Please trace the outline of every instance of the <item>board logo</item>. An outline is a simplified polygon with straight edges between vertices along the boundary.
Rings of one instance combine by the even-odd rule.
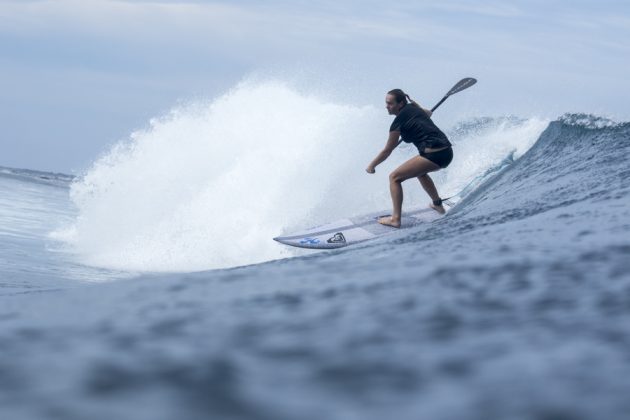
[[[344,236],[340,231],[326,241],[329,243],[346,243],[346,240]]]
[[[306,237],[300,241],[300,244],[305,245],[303,244],[308,244],[313,245],[317,244],[321,241],[320,240],[316,238]]]

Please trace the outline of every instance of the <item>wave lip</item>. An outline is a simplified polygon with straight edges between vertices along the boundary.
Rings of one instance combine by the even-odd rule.
[[[612,128],[622,126],[624,123],[619,123],[605,117],[582,113],[566,113],[559,118],[558,121],[566,125],[579,126],[588,129],[595,129]]]

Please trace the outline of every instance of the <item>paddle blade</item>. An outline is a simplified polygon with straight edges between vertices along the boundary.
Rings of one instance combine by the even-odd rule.
[[[447,97],[461,91],[470,87],[475,84],[477,80],[473,78],[464,78],[454,85],[451,89],[447,94]]]

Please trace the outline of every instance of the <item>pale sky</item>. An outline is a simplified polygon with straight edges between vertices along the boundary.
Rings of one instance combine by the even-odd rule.
[[[211,99],[228,91],[243,79],[254,77],[282,79],[310,92],[318,92],[336,102],[382,107],[385,91],[401,87],[431,107],[459,78],[470,76],[478,78],[478,85],[440,109],[443,126],[472,117],[505,115],[557,117],[566,112],[583,112],[610,117],[618,121],[630,121],[630,1],[473,1],[461,0],[421,1],[247,1],[0,0],[0,166],[79,173],[111,145],[180,103]]]

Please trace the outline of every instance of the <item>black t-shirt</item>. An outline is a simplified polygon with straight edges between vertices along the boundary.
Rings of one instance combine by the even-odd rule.
[[[390,131],[400,131],[403,142],[412,143],[418,148],[419,152],[423,152],[425,148],[440,148],[452,145],[446,136],[431,120],[424,110],[412,104],[408,104],[403,107],[390,126]]]

